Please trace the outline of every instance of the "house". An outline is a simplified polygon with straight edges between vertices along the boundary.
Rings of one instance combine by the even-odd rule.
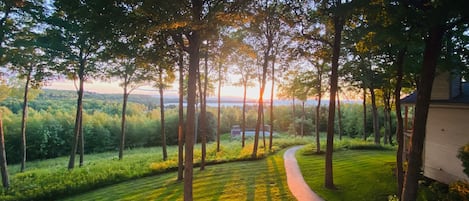
[[[460,180],[469,180],[463,171],[462,163],[457,156],[460,148],[469,142],[469,83],[463,82],[460,76],[454,74],[449,72],[439,72],[435,78],[433,85],[426,128],[426,136],[424,144],[423,161],[423,167],[424,176],[448,184]],[[404,127],[405,129],[404,152],[408,152],[408,148],[411,132],[412,134],[412,120],[408,120],[413,118],[409,109],[414,106],[416,99],[416,92],[400,100],[405,108]]]

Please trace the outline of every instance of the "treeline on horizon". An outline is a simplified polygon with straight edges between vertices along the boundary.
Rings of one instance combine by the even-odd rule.
[[[52,158],[68,155],[74,127],[76,105],[73,91],[53,90],[43,90],[29,103],[29,114],[26,132],[28,139],[28,161]],[[89,93],[84,100],[84,113],[83,132],[86,140],[85,149],[86,154],[110,151],[118,151],[120,139],[120,117],[122,106],[121,97],[114,94],[105,94]],[[126,144],[127,149],[131,148],[161,146],[160,111],[157,100],[152,100],[153,97],[145,95],[130,95],[127,109]],[[299,103],[293,119],[292,105],[282,105],[274,106],[274,132],[287,133],[293,137],[314,135],[315,127],[314,106],[306,106],[304,115]],[[3,113],[7,159],[9,164],[19,163],[21,159],[21,125],[21,99],[13,96],[0,103]],[[361,105],[348,103],[343,105],[341,113],[342,121],[340,130],[344,136],[357,137],[362,137],[363,129],[362,117],[363,109]],[[229,133],[232,125],[240,125],[242,121],[242,107],[236,106],[221,106],[221,133]],[[171,105],[165,108],[166,141],[168,145],[177,145],[178,108]],[[214,141],[216,137],[216,107],[208,107],[209,128],[207,132],[207,141]],[[257,106],[248,106],[246,113],[246,128],[254,128],[257,116]],[[327,106],[322,106],[320,112],[320,122],[319,127],[321,132],[325,132],[327,124]],[[366,130],[372,133],[372,119],[368,117]],[[269,122],[267,115],[265,121]]]

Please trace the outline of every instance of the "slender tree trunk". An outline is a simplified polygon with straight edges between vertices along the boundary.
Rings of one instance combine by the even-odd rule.
[[[302,115],[301,122],[300,126],[301,125],[300,129],[301,137],[304,137],[304,131],[305,115],[306,111],[305,110],[305,101],[302,101]]]
[[[390,114],[390,95],[390,91],[386,90],[384,90],[383,100],[384,106],[384,131],[383,142],[384,144],[388,144],[389,137],[391,136],[391,132],[390,121],[391,123]]]
[[[192,30],[191,34],[187,35],[189,42],[188,53],[189,51],[189,63],[187,97],[187,120],[186,125],[185,148],[185,157],[184,180],[184,201],[193,201],[193,190],[192,186],[193,182],[193,154],[194,142],[195,122],[195,118],[196,78],[197,72],[199,68],[200,56],[199,58],[201,39],[199,30]],[[191,0],[192,6],[192,20],[194,24],[199,24],[202,18],[203,0]]]
[[[387,128],[388,124],[387,113],[386,108],[383,108],[383,118],[384,116],[383,123],[384,130],[383,139],[383,143],[384,145],[388,144],[388,126]]]
[[[325,187],[329,189],[336,189],[333,180],[333,166],[332,162],[333,156],[333,148],[334,130],[335,108],[335,99],[338,87],[338,68],[339,64],[338,62],[340,55],[341,35],[345,21],[342,17],[336,15],[333,20],[334,26],[334,38],[332,59],[330,85],[330,95],[328,117],[326,148],[325,167]]]
[[[28,99],[29,85],[31,77],[31,70],[29,70],[26,79],[26,83],[25,83],[23,100],[22,117],[21,129],[22,141],[21,148],[22,152],[22,156],[21,167],[20,172],[24,172],[27,155],[26,136],[26,127],[28,112]]]
[[[419,84],[419,89],[417,93],[417,98],[416,102],[414,126],[413,132],[411,138],[411,144],[409,152],[409,156],[408,165],[405,177],[401,200],[404,201],[413,201],[417,199],[418,187],[418,179],[422,164],[422,158],[423,148],[426,131],[426,126],[432,87],[437,63],[441,50],[442,40],[445,30],[444,26],[435,26],[430,29],[428,39],[426,39],[425,46],[421,77]]]
[[[217,152],[221,151],[220,150],[220,136],[221,128],[220,130],[221,122],[221,96],[222,78],[222,64],[220,61],[219,66],[218,82],[217,105],[217,137]]]
[[[265,87],[266,79],[266,75],[268,63],[268,59],[271,45],[271,41],[270,40],[267,50],[265,50],[264,60],[263,67],[262,75],[261,84],[259,95],[258,106],[258,114],[256,126],[255,131],[254,141],[254,145],[252,154],[251,158],[255,159],[256,157],[257,159],[257,151],[258,147],[259,135],[260,127],[262,122],[263,106],[264,103],[263,98]]]
[[[84,164],[84,143],[85,141],[83,129],[83,110],[81,110],[80,113],[81,113],[80,118],[79,129],[80,143],[79,141],[80,147],[80,152],[79,163],[79,167],[82,167]]]
[[[341,118],[342,120],[341,109],[340,99],[339,90],[337,93],[337,104],[338,120],[338,128],[339,140],[342,140],[342,123]]]
[[[264,108],[262,111],[261,119],[262,117],[261,123],[262,121],[261,129],[262,127],[262,132],[263,146],[264,150],[266,149],[266,145],[265,134],[265,121],[264,116],[265,118]]]
[[[68,165],[68,169],[70,170],[74,168],[75,164],[75,158],[79,141],[80,141],[81,125],[82,114],[83,104],[84,84],[84,62],[82,61],[80,65],[79,80],[79,85],[77,103],[77,108],[75,122],[74,133],[74,137],[72,141],[72,147]]]
[[[270,110],[270,126],[269,133],[270,131],[269,142],[269,150],[272,150],[273,138],[274,119],[274,111],[273,113],[274,105],[274,95],[275,77],[275,64],[276,58],[277,57],[273,56],[272,61],[272,75],[271,86],[272,84],[271,91]]]
[[[296,111],[295,98],[293,94],[292,103],[292,111],[293,119],[292,117],[293,121],[294,132],[295,138],[298,135],[296,125]]]
[[[315,123],[316,129],[315,127],[316,139],[316,153],[320,154],[319,153],[321,152],[320,143],[320,111],[322,95],[320,91],[318,94],[318,102],[316,108],[316,114]]]
[[[125,148],[125,144],[126,118],[126,111],[128,99],[129,93],[128,95],[127,89],[128,85],[127,87],[128,82],[127,79],[127,75],[124,79],[124,84],[123,91],[124,89],[123,98],[123,102],[121,116],[121,134],[120,138],[119,155],[119,160],[122,160],[123,158],[123,152]]]
[[[387,113],[389,121],[388,120],[389,133],[388,137],[388,141],[390,145],[394,145],[394,143],[392,139],[393,137],[392,126],[393,126],[392,122],[393,122],[391,114],[391,109],[392,111],[391,106],[389,109],[388,107],[388,111]]]
[[[402,191],[404,174],[403,165],[403,150],[404,142],[403,144],[404,132],[404,127],[401,108],[400,95],[401,90],[402,86],[403,70],[404,59],[406,50],[404,49],[399,51],[396,63],[396,82],[394,94],[395,101],[396,107],[396,112],[397,122],[396,135],[398,146],[396,156],[396,160],[397,166],[396,170],[398,189],[397,187],[398,196],[400,199]]]
[[[183,130],[184,122],[184,108],[183,104],[184,94],[184,68],[183,53],[181,50],[179,60],[179,86],[178,117],[178,175],[177,179],[178,181],[182,181],[183,179],[184,163],[184,153],[183,155],[184,147],[184,134]]]
[[[201,112],[200,119],[200,124],[201,146],[201,159],[200,170],[204,170],[205,168],[206,151],[207,135],[207,130],[206,99],[206,94],[208,82],[208,52],[206,52],[205,54],[204,61],[204,80],[203,87],[202,89],[201,77],[202,79],[200,69],[198,74],[199,76],[198,81],[199,79],[200,103],[201,103],[200,108]],[[207,46],[207,51],[208,51],[208,47]]]
[[[158,79],[159,85],[160,105],[161,127],[162,145],[162,149],[163,161],[165,161],[167,160],[167,156],[166,137],[165,120],[165,116],[164,97],[164,89],[163,91],[164,85],[163,75],[163,70],[160,66],[159,68],[159,75]]]
[[[10,184],[9,179],[7,166],[7,162],[4,136],[3,124],[2,115],[0,112],[0,168],[2,179],[2,184],[4,189],[7,190],[8,190]]]
[[[379,125],[378,112],[376,104],[376,98],[373,86],[370,87],[370,88],[372,107],[373,122],[374,140],[375,144],[380,144],[380,134]]]
[[[367,128],[367,114],[366,97],[367,97],[366,94],[366,87],[364,84],[363,89],[363,104],[362,102],[363,108],[363,140],[366,141],[367,139],[366,126]]]
[[[245,147],[245,136],[246,118],[246,105],[247,87],[247,81],[244,81],[243,85],[243,103],[242,120],[242,147]]]

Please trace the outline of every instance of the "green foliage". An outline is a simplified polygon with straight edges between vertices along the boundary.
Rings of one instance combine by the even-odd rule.
[[[469,185],[468,181],[458,181],[450,185],[450,195],[449,195],[451,200],[469,201]]]
[[[469,144],[466,144],[466,145],[462,147],[459,149],[458,158],[462,161],[462,165],[464,168],[464,173],[469,176]]]

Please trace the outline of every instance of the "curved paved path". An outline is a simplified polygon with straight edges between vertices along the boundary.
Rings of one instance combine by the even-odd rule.
[[[295,155],[296,151],[303,146],[296,146],[288,149],[284,154],[284,163],[286,171],[287,181],[289,188],[292,193],[297,199],[299,201],[324,201],[317,194],[313,192],[304,180],[297,162]]]

